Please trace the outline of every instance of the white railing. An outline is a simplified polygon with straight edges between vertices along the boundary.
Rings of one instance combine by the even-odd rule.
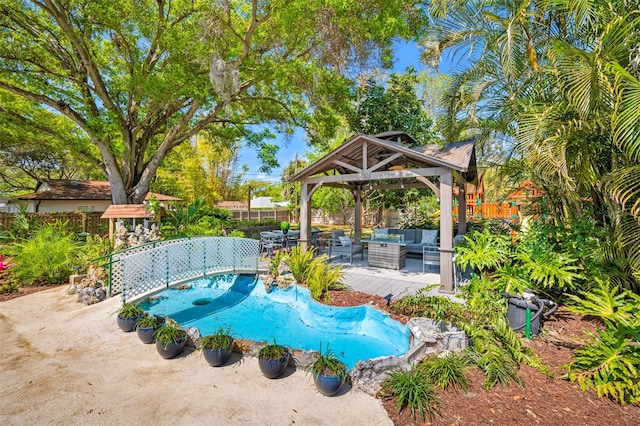
[[[135,253],[144,252],[158,247],[183,241],[188,241],[192,238],[180,238],[182,239],[164,240],[160,240],[129,248],[113,253],[106,257],[109,260],[105,263],[108,267],[109,281],[109,297],[122,292],[124,280],[123,271],[121,260],[125,257]]]
[[[258,269],[259,241],[245,238],[221,237],[204,237],[200,238],[179,241],[149,249],[142,252],[127,254],[120,259],[122,282],[122,300],[131,301],[151,292],[202,277],[223,273],[255,273]]]

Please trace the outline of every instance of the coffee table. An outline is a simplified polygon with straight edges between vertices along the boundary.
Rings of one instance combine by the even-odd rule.
[[[368,262],[369,266],[372,266],[399,270],[405,267],[406,259],[406,244],[413,241],[395,241],[380,239],[373,239],[371,240],[364,240],[362,241],[368,245]]]

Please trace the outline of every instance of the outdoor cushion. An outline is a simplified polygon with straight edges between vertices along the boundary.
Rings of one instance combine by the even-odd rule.
[[[438,230],[422,230],[421,244],[431,245],[433,246],[437,245]]]
[[[349,246],[351,245],[351,241],[350,237],[346,236],[340,236],[338,237],[341,245],[344,246]]]

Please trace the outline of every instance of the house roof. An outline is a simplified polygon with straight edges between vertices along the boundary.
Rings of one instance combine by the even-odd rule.
[[[418,168],[445,167],[461,173],[468,182],[476,178],[476,162],[474,144],[472,139],[451,143],[441,149],[436,145],[413,147],[404,146],[402,142],[416,142],[411,136],[403,132],[386,132],[372,136],[361,134],[355,136],[305,169],[290,177],[287,181],[294,181],[325,173],[336,172],[342,175],[352,173],[359,173],[367,169],[374,168],[378,170],[397,170],[405,168]]]
[[[534,182],[530,180],[525,180],[518,188],[510,193],[507,198],[512,200],[515,199],[528,199],[538,197],[540,197],[544,191],[540,190]]]
[[[112,199],[110,183],[106,181],[99,181],[52,179],[47,179],[40,182],[35,192],[15,197],[12,199],[21,200],[90,200],[111,201]],[[145,199],[147,199],[154,194],[158,201],[178,201],[181,199],[161,194],[148,193]]]
[[[144,204],[122,204],[120,205],[110,205],[103,214],[100,218],[146,218],[151,216],[149,212]]]

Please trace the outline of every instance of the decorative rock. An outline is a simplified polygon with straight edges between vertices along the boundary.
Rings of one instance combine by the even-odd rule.
[[[114,245],[114,251],[137,246],[153,241],[161,240],[161,235],[159,230],[157,224],[152,224],[150,229],[146,229],[142,224],[138,224],[133,232],[128,232],[126,228],[120,224],[118,225],[116,232],[116,237]]]
[[[98,267],[93,265],[89,267],[86,275],[76,275],[70,277],[70,285],[68,289],[68,295],[77,294],[77,302],[87,304],[92,304],[97,303],[105,299],[107,294],[103,279],[105,272],[104,268]],[[83,277],[80,279],[77,277]]]
[[[193,348],[197,348],[198,347],[200,343],[201,337],[200,333],[198,329],[194,327],[189,327],[186,329],[187,335],[187,341],[185,345],[185,347]]]

